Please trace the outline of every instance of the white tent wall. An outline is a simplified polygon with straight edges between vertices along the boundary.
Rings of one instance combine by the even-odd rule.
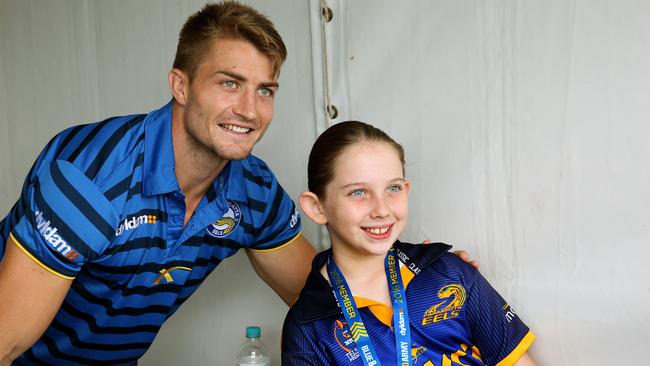
[[[370,122],[386,130],[406,147],[407,176],[412,182],[410,224],[402,239],[444,241],[467,250],[482,262],[481,271],[512,305],[538,336],[531,353],[543,365],[646,364],[642,350],[650,343],[650,214],[650,145],[646,143],[650,130],[650,3],[628,0],[428,1],[328,1],[335,15],[326,32],[332,103],[341,109],[337,121],[352,118]],[[0,211],[6,212],[16,199],[26,172],[43,145],[58,131],[73,124],[98,120],[112,115],[147,112],[170,100],[166,77],[173,58],[179,28],[187,16],[201,7],[204,1],[92,1],[0,0],[0,201]],[[246,324],[258,323],[278,365],[280,329],[286,307],[255,275],[242,252],[221,264],[191,299],[167,323],[140,364],[230,365]],[[320,1],[246,1],[270,16],[286,41],[290,55],[282,71],[274,121],[255,153],[267,161],[294,200],[305,186],[306,153],[323,124],[322,43],[317,12]],[[307,237],[317,239],[317,229],[303,217]]]
[[[650,3],[633,1],[433,1],[387,2],[389,1],[330,1],[343,26],[331,26],[334,33],[343,28],[345,44],[330,47],[343,55],[332,54],[331,59],[348,61],[337,75],[349,84],[350,118],[373,122],[391,134],[406,147],[407,175],[412,181],[410,226],[402,239],[414,241],[426,238],[445,241],[468,250],[483,261],[481,270],[539,336],[531,352],[544,365],[647,364],[646,356],[623,350],[639,349],[650,342],[650,271],[645,263],[650,252],[650,147],[645,141],[650,133]]]

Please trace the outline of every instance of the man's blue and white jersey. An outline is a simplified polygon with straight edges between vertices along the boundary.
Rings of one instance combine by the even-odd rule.
[[[13,237],[21,250],[51,273],[74,280],[61,308],[44,334],[31,348],[14,362],[18,365],[133,364],[149,347],[163,322],[190,296],[221,261],[243,248],[255,250],[272,250],[287,244],[299,234],[301,222],[294,204],[263,161],[253,156],[241,161],[230,161],[209,189],[184,228],[185,201],[175,176],[171,129],[171,102],[164,107],[149,114],[117,117],[93,124],[75,126],[64,131],[51,140],[37,159],[26,179],[20,198],[0,225],[0,259],[4,255],[7,238]]]

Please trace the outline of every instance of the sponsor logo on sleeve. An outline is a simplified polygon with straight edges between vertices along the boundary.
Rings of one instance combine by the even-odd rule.
[[[294,207],[294,213],[291,215],[290,220],[290,227],[293,229],[297,224],[299,220],[299,213],[297,209],[297,208]]]
[[[65,239],[58,234],[58,228],[52,226],[50,220],[46,219],[41,211],[36,211],[35,213],[36,227],[43,238],[48,244],[69,261],[74,261],[79,255],[68,243]]]
[[[215,221],[209,226],[206,229],[209,235],[214,237],[221,238],[225,237],[231,233],[239,225],[241,218],[241,213],[240,209],[236,203],[228,200],[229,206],[227,212],[219,219]]]
[[[450,284],[441,288],[438,293],[438,298],[443,299],[444,300],[429,308],[424,314],[422,322],[422,325],[432,324],[452,318],[457,317],[459,314],[465,301],[465,290],[460,284]]]
[[[512,322],[512,321],[517,315],[513,308],[508,304],[507,303],[503,305],[503,309],[505,313],[505,317],[508,323]]]

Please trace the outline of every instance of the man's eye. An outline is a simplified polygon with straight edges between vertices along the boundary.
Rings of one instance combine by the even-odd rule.
[[[360,190],[355,190],[350,193],[351,196],[355,197],[359,197],[365,195],[365,192],[363,190],[359,189]]]
[[[273,91],[271,89],[267,88],[262,88],[260,89],[259,90],[259,94],[262,96],[271,96],[273,95]]]
[[[229,88],[231,89],[236,87],[236,83],[235,82],[231,80],[226,80],[228,81],[224,81],[222,84],[224,87]]]

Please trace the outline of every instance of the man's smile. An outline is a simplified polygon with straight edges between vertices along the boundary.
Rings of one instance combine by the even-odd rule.
[[[247,128],[234,125],[230,124],[220,124],[219,126],[222,128],[232,132],[240,133],[245,134],[252,130],[250,129],[252,128]]]

